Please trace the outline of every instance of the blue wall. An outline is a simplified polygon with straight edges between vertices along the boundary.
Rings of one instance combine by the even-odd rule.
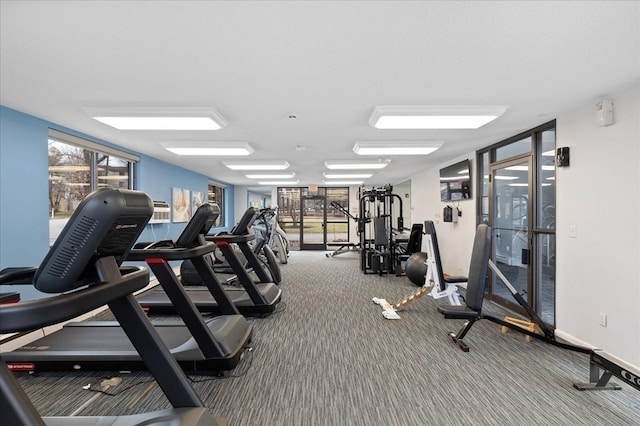
[[[12,109],[0,106],[0,269],[19,266],[37,266],[47,253],[49,246],[48,189],[48,130],[51,128],[124,151],[128,150]],[[132,153],[141,157],[135,168],[135,189],[145,191],[155,200],[171,201],[171,187],[177,187],[207,193],[209,178],[216,180],[214,176],[208,177],[138,153]],[[143,241],[153,241],[157,239],[175,239],[184,228],[185,223],[149,224],[139,239]],[[227,186],[225,208],[227,226],[216,231],[229,229],[234,216],[233,186]],[[39,292],[19,286],[23,300],[43,296]],[[1,286],[0,291],[15,290],[8,286]]]
[[[47,126],[43,121],[7,108],[0,108],[0,267],[17,266],[32,266],[40,261],[47,252],[49,243],[48,212],[48,152],[47,148],[48,130]]]
[[[164,201],[171,204],[173,187],[188,189],[192,191],[198,191],[207,194],[209,178],[169,164],[152,157],[141,155],[140,160],[136,165],[136,188],[145,191],[152,199]],[[164,239],[175,239],[184,228],[185,223],[169,223],[165,224],[150,224],[141,235],[140,240],[145,241],[154,241]],[[233,206],[234,202],[233,187],[229,187],[225,194],[225,210],[227,221],[234,217]],[[211,232],[218,232],[224,230],[229,230],[233,223],[227,223],[225,227],[216,228]]]

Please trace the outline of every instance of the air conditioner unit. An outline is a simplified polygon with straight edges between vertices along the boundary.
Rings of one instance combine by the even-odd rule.
[[[153,201],[154,205],[154,211],[151,219],[149,222],[150,224],[157,223],[166,223],[170,222],[170,207],[168,203],[164,201]]]

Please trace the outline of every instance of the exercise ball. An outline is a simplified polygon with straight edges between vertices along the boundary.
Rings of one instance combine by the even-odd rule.
[[[425,278],[427,267],[425,263],[428,255],[424,252],[416,252],[409,257],[405,263],[405,271],[406,275],[412,283],[418,286],[423,286],[425,283]]]

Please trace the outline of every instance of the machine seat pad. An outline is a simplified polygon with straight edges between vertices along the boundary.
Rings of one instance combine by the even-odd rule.
[[[441,306],[437,308],[440,313],[444,315],[445,319],[476,319],[481,316],[481,312],[470,309],[468,306],[454,306]]]

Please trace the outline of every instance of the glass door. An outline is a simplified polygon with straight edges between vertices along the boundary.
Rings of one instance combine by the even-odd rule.
[[[530,266],[531,262],[532,244],[530,221],[532,216],[531,195],[532,158],[529,156],[490,167],[491,176],[492,204],[490,208],[490,213],[493,236],[493,248],[492,259],[498,268],[528,303],[534,306],[528,296],[532,294],[532,276]],[[489,283],[489,298],[498,299],[500,303],[522,313],[521,307],[514,300],[509,290],[496,275],[492,273],[492,279]]]
[[[302,250],[326,250],[326,212],[325,208],[326,204],[326,197],[321,195],[304,195],[301,199],[301,231],[300,246]]]

